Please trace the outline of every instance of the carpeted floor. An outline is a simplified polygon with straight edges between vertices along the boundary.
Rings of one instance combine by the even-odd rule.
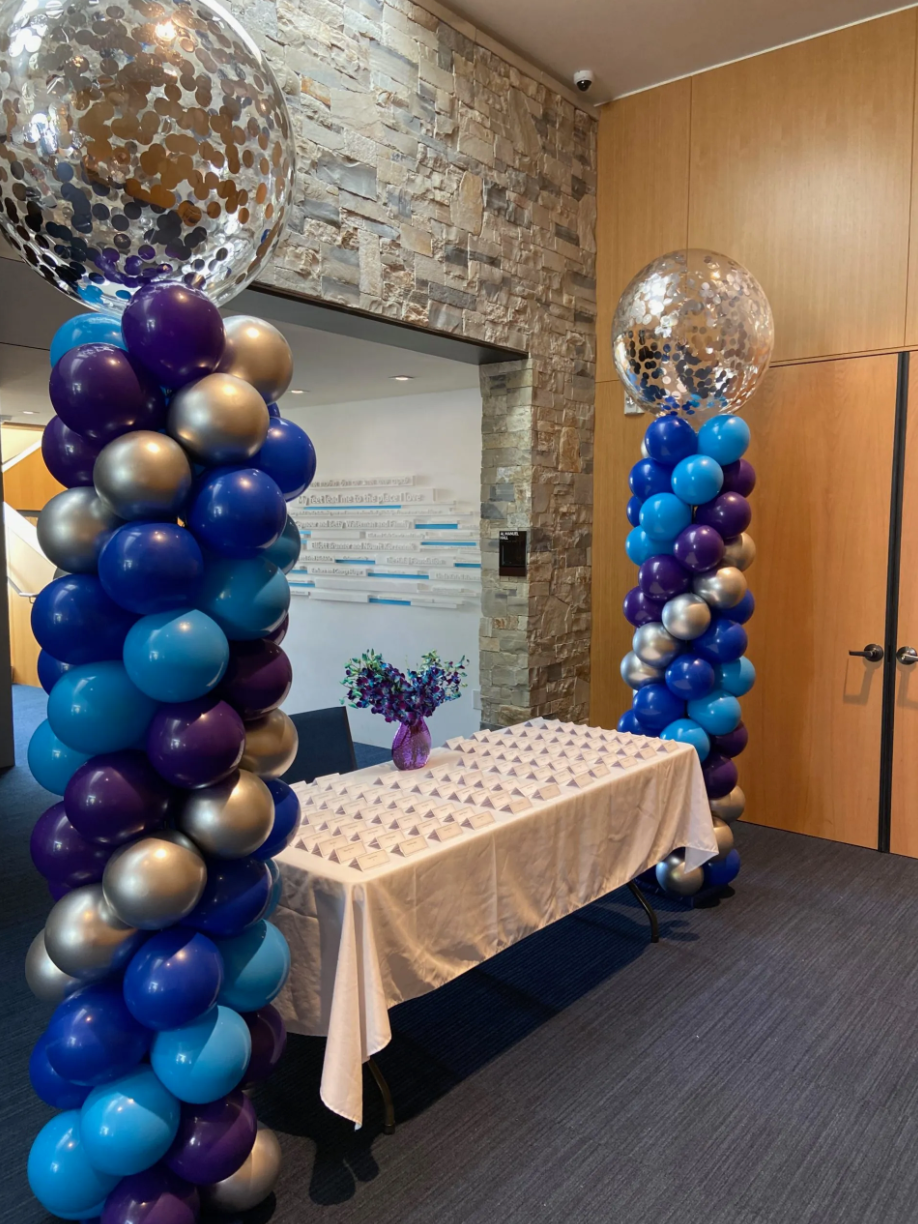
[[[688,910],[659,901],[664,942],[651,947],[646,922],[628,893],[617,893],[544,931],[432,995],[393,1010],[394,1041],[378,1058],[394,1092],[400,1125],[394,1137],[381,1134],[381,1108],[368,1076],[366,1125],[359,1133],[321,1107],[317,1093],[323,1042],[293,1037],[279,1074],[257,1094],[258,1113],[280,1135],[286,1161],[275,1199],[252,1214],[252,1222],[355,1224],[785,1224],[913,1224],[918,1188],[918,862],[746,825],[738,835],[744,864],[734,895],[711,908]],[[50,903],[28,859],[28,830],[51,798],[32,783],[23,764],[28,735],[43,715],[43,693],[16,691],[19,766],[0,777],[3,848],[0,883],[2,1090],[0,1097],[0,1220],[28,1224],[48,1219],[29,1194],[23,1170],[31,1137],[51,1112],[31,1093],[26,1072],[28,1053],[48,1014],[24,986],[21,960]]]

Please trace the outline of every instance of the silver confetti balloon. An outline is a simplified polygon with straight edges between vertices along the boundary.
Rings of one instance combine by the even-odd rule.
[[[48,956],[63,973],[78,979],[83,983],[99,979],[123,968],[144,938],[143,933],[120,919],[107,903],[100,883],[77,888],[57,901],[47,919],[45,930],[45,945]]]
[[[735,839],[730,824],[715,816],[713,820],[714,831],[718,849],[716,861],[723,861],[734,847]]]
[[[298,746],[298,736],[295,725],[283,711],[276,709],[266,715],[245,725],[245,745],[240,768],[271,779],[280,777],[290,766],[295,758]]]
[[[681,650],[681,642],[672,636],[660,622],[649,622],[636,629],[632,641],[633,651],[640,661],[650,666],[660,669],[665,669]]]
[[[69,574],[96,572],[99,552],[108,534],[124,523],[99,497],[93,488],[82,486],[58,493],[46,503],[38,517],[37,532],[39,546],[49,561]]]
[[[174,518],[180,510],[191,488],[192,472],[188,459],[181,446],[170,438],[156,432],[141,430],[120,436],[105,446],[98,455],[93,468],[93,478],[97,494],[111,510],[125,520]]]
[[[178,826],[204,853],[223,858],[241,858],[252,854],[269,837],[274,821],[274,801],[270,791],[261,779],[243,768],[217,784],[189,792],[177,821]]]
[[[279,1142],[273,1131],[259,1123],[253,1148],[238,1170],[220,1182],[199,1187],[203,1203],[215,1210],[234,1214],[246,1212],[260,1203],[273,1191],[279,1174],[282,1158]]]
[[[219,369],[246,381],[254,386],[267,402],[276,402],[289,387],[293,376],[293,358],[288,343],[280,331],[269,323],[253,316],[237,315],[228,317],[224,321],[226,339],[223,357]]]
[[[690,641],[700,636],[709,626],[711,619],[711,611],[705,600],[697,595],[685,593],[674,597],[666,602],[662,614],[662,624],[669,634],[681,641]]]
[[[641,661],[633,651],[629,651],[623,658],[620,667],[621,677],[632,689],[638,689],[649,683],[662,682],[664,675],[664,670],[647,664]]]
[[[693,589],[696,595],[713,608],[723,611],[734,607],[741,602],[747,591],[747,582],[741,570],[732,565],[723,565],[711,573],[697,575],[693,580]]]
[[[756,547],[754,541],[750,535],[744,532],[739,536],[726,540],[723,564],[733,566],[742,571],[746,570],[754,562],[756,555]]]
[[[741,818],[744,814],[746,802],[745,795],[741,787],[737,785],[724,797],[710,800],[709,804],[712,815],[729,824]]]
[[[230,300],[258,274],[284,227],[295,175],[293,133],[283,94],[257,44],[216,0],[120,0],[116,5],[90,0],[5,0],[0,6],[0,99],[4,119],[0,133],[0,230],[46,280],[85,306],[121,311],[138,287],[155,280],[181,280],[204,291],[217,305]]]
[[[70,993],[84,984],[81,980],[63,972],[51,959],[47,952],[45,944],[45,933],[43,929],[35,936],[26,955],[25,970],[27,984],[34,995],[42,1001],[57,1005]]]
[[[198,463],[210,465],[235,464],[251,458],[261,449],[267,435],[270,419],[265,401],[251,384],[231,374],[213,373],[187,385],[175,394],[169,408],[168,431]]]
[[[204,860],[195,845],[183,833],[168,830],[144,836],[117,849],[106,865],[102,885],[105,897],[111,908],[122,920],[142,930],[157,930],[178,922],[190,913],[203,893],[207,876]]]
[[[686,870],[682,851],[672,853],[655,866],[655,873],[658,884],[666,891],[681,896],[690,896],[700,891],[704,881],[704,874],[701,866]]]
[[[648,412],[681,412],[690,417],[698,414],[738,411],[756,390],[767,368],[773,348],[774,332],[771,308],[761,286],[747,270],[728,257],[706,250],[688,249],[664,254],[638,272],[622,294],[613,320],[612,343],[614,363],[626,394]]]

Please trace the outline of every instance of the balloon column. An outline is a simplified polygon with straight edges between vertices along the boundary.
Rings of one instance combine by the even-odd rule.
[[[745,575],[755,556],[749,501],[757,476],[744,456],[750,441],[749,426],[735,414],[754,392],[767,368],[773,343],[772,313],[760,286],[747,271],[724,256],[704,251],[686,251],[660,257],[636,276],[620,300],[613,327],[613,354],[626,394],[646,411],[659,413],[646,429],[641,458],[631,469],[626,553],[638,568],[637,583],[624,598],[624,615],[634,628],[632,647],[621,662],[621,676],[634,691],[632,706],[619,719],[618,730],[688,743],[698,751],[714,824],[719,854],[702,868],[686,869],[681,849],[656,866],[656,879],[665,892],[685,896],[732,882],[741,867],[730,825],[744,814],[745,800],[735,763],[748,741],[739,700],[753,685],[756,671],[746,655],[746,625],[756,606]]]

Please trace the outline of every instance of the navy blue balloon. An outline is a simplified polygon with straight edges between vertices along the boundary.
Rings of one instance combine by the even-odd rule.
[[[648,730],[643,727],[633,709],[626,710],[618,721],[616,728],[619,732],[640,735],[646,735],[651,734]]]
[[[271,859],[286,847],[298,826],[299,814],[299,801],[289,785],[280,779],[264,779],[274,800],[275,815],[271,832],[266,840],[253,856],[262,860]]]
[[[203,583],[204,561],[200,547],[192,534],[178,525],[158,522],[131,522],[114,531],[101,551],[98,563],[98,577],[105,591],[119,606],[139,615],[145,615],[194,606]]]
[[[204,892],[197,906],[184,920],[183,925],[221,937],[235,936],[261,919],[269,902],[273,879],[265,862],[253,857],[237,860],[207,860],[207,881]]]
[[[743,626],[732,619],[721,616],[715,616],[706,630],[692,642],[692,647],[695,652],[710,663],[715,664],[733,661],[745,653],[747,645],[747,635]]]
[[[626,513],[629,524],[633,527],[639,526],[640,522],[640,511],[642,503],[641,499],[632,495],[627,504]]]
[[[629,485],[633,494],[643,501],[654,494],[667,492],[671,492],[671,473],[668,468],[650,459],[641,459],[632,467],[629,477]]]
[[[62,1110],[79,1109],[91,1090],[90,1085],[78,1085],[60,1075],[50,1064],[47,1053],[48,1041],[48,1034],[42,1034],[33,1048],[29,1061],[29,1078],[34,1091],[44,1102],[53,1108]]]
[[[50,694],[51,690],[61,675],[73,665],[64,663],[50,655],[46,650],[42,649],[39,653],[37,664],[37,669],[39,681],[45,692]]]
[[[123,989],[127,1007],[136,1020],[147,1028],[162,1030],[177,1028],[192,1021],[215,1005],[224,977],[222,956],[214,943],[205,934],[186,928],[175,927],[155,933],[135,954],[125,972]]]
[[[633,700],[633,709],[640,723],[652,733],[659,733],[670,723],[685,716],[685,702],[678,698],[663,683],[651,683],[643,686],[635,692]]]
[[[673,695],[685,702],[705,697],[715,688],[716,676],[714,668],[707,660],[691,653],[685,653],[677,657],[666,669],[664,678],[667,687]]]
[[[252,559],[276,542],[287,524],[287,512],[283,494],[274,479],[265,472],[255,467],[220,467],[207,472],[196,483],[191,496],[187,518],[188,526],[202,546],[221,556],[243,559]]]
[[[698,445],[696,432],[687,421],[675,416],[664,416],[656,419],[646,428],[644,439],[646,450],[650,457],[658,463],[671,467],[687,457],[696,453]]]
[[[276,403],[268,403],[267,405],[268,413],[271,418],[280,418],[281,416],[280,409]]]
[[[724,887],[730,884],[735,879],[739,872],[741,864],[739,852],[734,847],[722,861],[710,861],[704,865],[705,887]]]
[[[265,442],[260,450],[252,460],[252,465],[267,473],[277,483],[285,499],[289,501],[302,494],[311,483],[315,475],[317,461],[314,445],[303,429],[290,420],[280,418],[271,420]]]
[[[33,633],[40,646],[59,662],[75,665],[121,658],[125,638],[136,617],[115,603],[106,593],[98,577],[87,574],[72,574],[56,579],[43,588],[32,605],[31,624]]]
[[[47,1029],[47,1056],[52,1067],[59,1075],[76,1083],[94,1086],[114,1079],[130,1070],[147,1052],[153,1034],[135,1020],[125,1005],[120,979],[92,984],[78,990],[59,1004],[52,1016]]]
[[[744,624],[750,619],[754,612],[755,606],[755,601],[751,590],[747,590],[741,601],[730,610],[730,618],[740,624]]]

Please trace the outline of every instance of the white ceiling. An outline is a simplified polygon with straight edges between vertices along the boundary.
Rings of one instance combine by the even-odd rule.
[[[884,0],[648,0],[638,5],[631,0],[448,0],[450,9],[565,83],[570,83],[575,71],[586,68],[594,70],[597,82],[584,98],[597,104],[674,79],[909,6]]]

